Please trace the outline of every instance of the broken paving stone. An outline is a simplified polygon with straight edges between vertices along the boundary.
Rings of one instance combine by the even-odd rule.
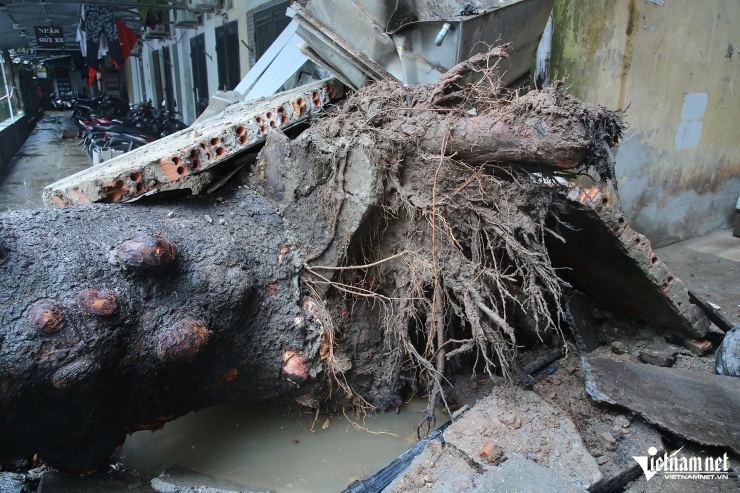
[[[158,477],[151,480],[151,485],[154,490],[159,493],[271,493],[266,490],[257,490],[240,484],[206,475],[178,466],[172,466],[165,471]]]
[[[513,457],[498,467],[492,468],[486,471],[481,478],[477,487],[472,490],[473,493],[528,493],[532,492],[555,493],[586,493],[586,489],[563,478],[554,472],[531,461],[520,457]]]
[[[583,379],[580,371],[575,374],[559,371],[552,375],[550,382],[540,382],[535,385],[535,390],[538,394],[549,396],[547,400],[562,409],[567,410],[571,419],[577,420],[578,430],[587,449],[597,459],[603,479],[591,487],[591,491],[616,491],[640,474],[641,469],[632,457],[644,455],[649,448],[654,446],[663,452],[662,437],[656,429],[639,418],[627,417],[614,407],[595,404],[587,395],[583,387]],[[604,439],[599,436],[606,431],[613,432],[616,442],[614,450],[605,446]],[[569,353],[562,361],[563,366],[578,366],[581,360],[573,353]],[[553,383],[557,385],[555,393],[551,395]],[[603,347],[603,352],[609,352]]]
[[[726,447],[740,454],[740,422],[737,418],[737,411],[740,407],[740,379],[673,368],[666,368],[629,362],[583,356],[580,367],[586,376],[586,390],[595,401],[623,406],[643,416],[646,420],[683,438],[705,445]]]
[[[410,466],[390,483],[383,491],[393,493],[415,493],[419,491],[424,491],[432,493],[447,493],[451,491],[469,491],[476,483],[479,473],[472,462],[453,448],[445,445],[436,440],[431,440],[419,455],[414,458]],[[430,478],[434,481],[426,481]]]
[[[38,493],[129,493],[133,491],[144,493],[155,492],[150,485],[150,477],[129,471],[113,473],[98,472],[84,477],[64,474],[56,471],[46,471],[42,476],[38,488]]]
[[[639,359],[644,363],[664,367],[670,367],[675,363],[677,354],[679,353],[679,349],[674,346],[672,346],[665,344],[653,343],[644,348],[639,350]]]
[[[488,466],[487,461],[482,460],[478,453],[491,441],[503,449],[505,455],[510,459],[514,457],[527,458],[538,462],[566,480],[586,488],[600,481],[601,477],[597,463],[584,446],[576,427],[564,411],[550,404],[534,392],[508,387],[498,387],[489,395],[478,402],[465,416],[454,423],[444,432],[445,441],[471,458],[482,467]],[[501,421],[502,415],[505,421],[513,420],[514,425],[519,419],[520,427],[516,428]],[[553,454],[556,449],[559,455]]]

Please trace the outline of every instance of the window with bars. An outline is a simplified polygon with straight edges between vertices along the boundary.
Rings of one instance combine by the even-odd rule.
[[[216,45],[218,65],[219,85],[219,90],[230,90],[234,89],[240,80],[239,42],[238,29],[238,21],[232,21],[216,29]]]
[[[289,0],[273,6],[259,11],[253,14],[255,43],[255,60],[258,60],[287,26],[291,20],[285,13],[290,4]]]

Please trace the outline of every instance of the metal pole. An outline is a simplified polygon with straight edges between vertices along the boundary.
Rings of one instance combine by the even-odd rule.
[[[5,72],[5,66],[4,53],[0,53],[0,68],[3,74],[3,78],[6,95],[8,101],[8,105],[10,113],[11,122],[14,124],[15,122],[14,116],[11,99],[11,94],[8,88],[7,78]]]

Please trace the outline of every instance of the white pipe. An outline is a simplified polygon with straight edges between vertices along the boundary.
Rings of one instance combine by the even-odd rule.
[[[451,24],[447,22],[445,22],[442,28],[438,34],[435,40],[435,45],[440,47],[442,43],[448,32],[451,28]]]

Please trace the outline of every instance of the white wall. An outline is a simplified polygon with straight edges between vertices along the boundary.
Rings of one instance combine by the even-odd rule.
[[[204,24],[196,29],[177,29],[171,27],[172,34],[171,39],[159,40],[144,40],[141,58],[133,58],[128,62],[132,64],[131,70],[127,72],[129,86],[133,88],[134,102],[155,98],[154,72],[152,66],[152,51],[166,46],[170,47],[173,67],[165,67],[173,71],[172,80],[176,87],[175,94],[179,110],[183,115],[183,120],[189,124],[196,119],[193,91],[193,80],[190,52],[190,40],[197,35],[205,34],[206,60],[209,94],[215,93],[218,88],[218,62],[216,48],[215,29],[225,23],[237,20],[239,32],[240,75],[244,77],[249,69],[250,52],[246,45],[252,47],[253,33],[248,32],[248,24],[247,13],[258,8],[275,2],[277,0],[234,0],[232,7],[219,13],[203,14]],[[170,14],[172,27],[174,26],[175,14],[174,9]],[[140,62],[141,70],[136,67]]]

